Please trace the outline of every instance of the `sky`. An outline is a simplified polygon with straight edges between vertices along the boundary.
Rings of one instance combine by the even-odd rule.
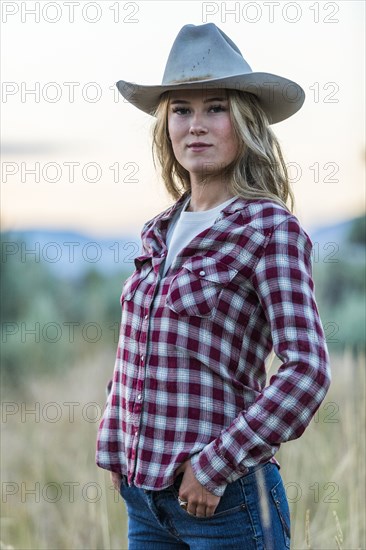
[[[272,127],[281,144],[290,172],[296,200],[295,213],[306,228],[328,225],[362,214],[365,209],[365,109],[365,37],[364,33],[365,5],[363,1],[240,2],[156,1],[135,2],[35,1],[1,1],[1,120],[2,151],[1,230],[48,229],[70,230],[103,236],[136,233],[147,220],[173,203],[153,167],[150,131],[153,119],[124,100],[116,91],[115,83],[121,79],[143,84],[160,84],[172,42],[184,24],[215,23],[234,41],[253,70],[277,74],[298,82],[305,89],[306,97],[303,108],[292,117]]]

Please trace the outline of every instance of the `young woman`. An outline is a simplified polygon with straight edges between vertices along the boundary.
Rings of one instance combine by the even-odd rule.
[[[175,201],[173,205],[144,224],[142,231],[143,254],[135,258],[135,270],[125,282],[121,297],[122,312],[120,337],[111,389],[98,435],[97,465],[111,471],[112,481],[128,505],[129,550],[194,549],[290,549],[289,507],[275,454],[282,443],[300,436],[323,400],[330,383],[329,357],[315,299],[311,270],[312,242],[292,212],[293,197],[280,147],[269,125],[292,115],[302,107],[304,92],[297,84],[276,75],[253,72],[234,43],[213,23],[202,25],[185,25],[177,36],[169,56],[161,86],[140,86],[120,80],[116,86],[132,104],[156,117],[153,132],[153,149],[168,191]],[[272,349],[283,362],[266,387],[265,362]]]

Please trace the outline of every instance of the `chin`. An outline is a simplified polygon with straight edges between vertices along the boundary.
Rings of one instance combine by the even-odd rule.
[[[195,168],[191,170],[187,169],[192,175],[201,176],[203,175],[208,176],[214,176],[220,174],[221,171],[229,165],[225,163],[226,164],[219,164],[219,168],[217,169],[210,169],[206,167],[208,166],[203,165],[199,167],[195,167]],[[218,162],[214,164],[218,165]],[[213,161],[212,163],[209,164],[213,164]]]

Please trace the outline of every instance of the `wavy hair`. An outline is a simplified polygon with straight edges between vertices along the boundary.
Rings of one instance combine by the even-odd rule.
[[[277,202],[289,211],[293,213],[295,203],[294,196],[290,185],[288,173],[279,142],[269,125],[269,119],[261,107],[258,98],[254,94],[237,90],[227,89],[229,111],[234,131],[239,143],[238,152],[235,158],[228,166],[224,167],[218,172],[227,182],[227,187],[234,195],[238,195],[246,199],[269,199]],[[163,181],[168,192],[175,200],[179,199],[184,192],[191,190],[190,176],[188,171],[179,163],[175,157],[169,137],[168,130],[168,110],[170,97],[169,92],[164,92],[155,113],[156,119],[152,127],[152,152],[155,169],[159,165]]]

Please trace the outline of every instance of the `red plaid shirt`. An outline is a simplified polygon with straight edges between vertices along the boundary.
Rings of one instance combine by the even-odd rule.
[[[142,230],[143,254],[134,259],[136,269],[125,282],[121,297],[122,313],[120,333],[112,386],[98,433],[96,462],[100,467],[127,475],[129,483],[145,489],[159,490],[172,484],[178,467],[189,458],[198,481],[216,496],[222,496],[227,484],[244,475],[248,467],[272,459],[282,443],[300,436],[323,400],[330,383],[329,356],[315,299],[311,268],[312,242],[293,214],[271,200],[246,200],[239,197],[223,209],[213,225],[196,236],[178,255],[163,278],[158,273],[167,253],[166,234],[171,219],[188,196],[187,191],[177,202],[145,224]],[[273,348],[282,365],[266,386],[265,360]]]

